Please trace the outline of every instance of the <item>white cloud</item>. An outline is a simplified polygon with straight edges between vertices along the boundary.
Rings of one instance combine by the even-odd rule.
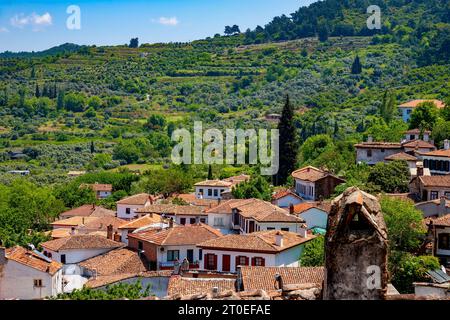
[[[0,33],[6,33],[10,31],[8,29],[4,27],[0,27]]]
[[[38,31],[43,27],[52,25],[52,16],[47,12],[42,15],[37,14],[33,12],[32,14],[26,16],[22,13],[23,14],[17,14],[10,19],[10,23],[13,27],[22,28],[29,25],[33,27],[33,31]]]
[[[177,26],[179,23],[178,19],[175,17],[160,17],[157,21],[157,23],[164,25],[171,26]]]

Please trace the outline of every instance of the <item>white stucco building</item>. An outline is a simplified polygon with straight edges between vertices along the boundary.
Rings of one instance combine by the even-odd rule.
[[[134,219],[138,216],[136,210],[143,208],[148,205],[153,204],[153,199],[151,195],[145,193],[139,194],[128,197],[121,200],[117,202],[117,217],[121,219],[130,220]]]
[[[434,103],[438,109],[441,109],[445,107],[445,105],[442,101],[434,99],[428,99],[430,100],[422,99],[416,99],[418,100],[414,100],[401,104],[398,108],[401,114],[401,116],[404,122],[409,122],[412,114],[415,108],[416,108],[422,103],[430,101]]]
[[[52,260],[35,251],[16,246],[10,249],[0,248],[0,300],[5,299],[23,299],[27,300],[36,299],[42,299],[48,297],[53,297],[63,292],[63,285],[62,264]]]

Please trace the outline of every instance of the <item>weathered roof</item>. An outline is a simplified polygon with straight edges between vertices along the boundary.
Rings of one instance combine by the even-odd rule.
[[[196,224],[198,225],[177,226],[172,228],[160,229],[162,228],[148,230],[136,233],[132,233],[127,236],[149,242],[162,246],[165,245],[195,245],[202,242],[220,237],[223,235],[217,230],[205,224]]]
[[[205,207],[211,208],[216,206],[219,204],[219,200],[209,199],[197,199],[196,195],[194,193],[191,193],[187,194],[178,194],[173,196],[172,201],[175,199],[179,199],[191,205]]]
[[[204,208],[203,207],[188,205],[161,204],[155,204],[153,205],[149,205],[142,208],[136,210],[136,213],[141,214],[152,214],[150,213],[156,214],[177,215],[192,215],[196,216],[205,214],[203,213]]]
[[[96,183],[94,184],[82,184],[81,183],[80,188],[91,188],[92,190],[97,192],[98,191],[111,192],[113,188],[112,185],[113,184],[102,184]]]
[[[433,225],[440,226],[450,227],[450,214],[447,214],[443,216],[432,220]]]
[[[290,214],[286,210],[272,204],[272,203],[258,199],[246,199],[246,201],[238,202],[231,204],[232,209],[237,209],[242,216],[247,218],[251,218],[259,222],[277,222],[298,223],[303,221],[296,216]]]
[[[412,129],[407,131],[403,132],[406,134],[421,134],[422,131],[419,129]],[[427,130],[425,130],[424,129],[423,134],[431,134],[431,131]]]
[[[241,235],[228,235],[201,243],[197,245],[198,247],[212,249],[219,249],[235,251],[256,252],[273,253],[277,253],[299,245],[307,242],[315,238],[315,236],[308,234],[306,238],[302,237],[298,234],[284,231],[270,230],[272,231],[264,231]],[[281,247],[276,244],[276,235],[283,235],[283,242]]]
[[[74,235],[69,237],[58,239],[48,241],[41,244],[41,246],[47,249],[54,251],[76,249],[88,249],[113,248],[117,248],[123,246],[124,244],[106,238],[98,235]]]
[[[197,183],[193,186],[200,187],[221,187],[228,188],[234,185],[232,184],[234,183],[221,180],[206,180]]]
[[[293,206],[294,212],[294,214],[301,214],[313,208],[315,208],[324,212],[328,214],[329,210],[330,210],[330,206],[328,203],[314,202],[305,202]]]
[[[417,161],[418,159],[418,158],[409,154],[403,152],[399,152],[401,153],[398,153],[385,157],[385,160],[390,160],[395,161],[399,160],[400,161]]]
[[[436,147],[432,144],[428,142],[421,140],[412,140],[404,143],[401,145],[405,148],[412,148],[416,149],[417,148],[421,148],[436,149]]]
[[[312,283],[322,285],[325,269],[324,267],[266,267],[244,266],[240,266],[243,285],[243,289],[246,291],[262,289],[262,290],[269,291],[279,289],[274,287],[275,281],[275,275],[280,275],[284,285],[295,284],[301,284]]]
[[[332,177],[339,180],[344,181],[344,180],[328,172],[311,166],[307,166],[307,167],[302,168],[295,171],[291,174],[293,178],[305,181],[315,182],[322,179],[326,177]]]
[[[402,149],[402,145],[400,143],[382,142],[361,142],[363,143],[354,144],[355,148],[370,149]]]
[[[415,108],[420,104],[426,102],[433,102],[437,107],[437,108],[441,109],[445,107],[445,103],[439,100],[435,99],[416,99],[402,104],[398,107],[401,108]]]
[[[103,276],[104,275],[117,275],[131,273],[135,274],[147,271],[146,264],[144,260],[139,256],[138,252],[128,248],[120,248],[108,252],[104,254],[84,261],[79,264],[82,267],[95,271],[97,275]]]
[[[53,275],[62,268],[62,264],[47,258],[48,259],[44,259],[43,257],[36,253],[19,246],[15,246],[6,250],[6,259],[14,261],[21,264],[46,273]]]
[[[126,222],[125,220],[115,217],[107,216],[103,217],[93,217],[88,221],[84,223],[84,227],[87,229],[92,230],[107,230],[108,226],[112,225],[113,229],[117,229],[118,228]]]
[[[155,214],[148,214],[141,217],[131,221],[123,224],[118,227],[119,230],[126,229],[137,229],[157,223],[163,222],[163,218],[159,215]]]
[[[124,205],[122,204],[129,205],[145,205],[148,201],[152,202],[152,198],[153,199],[151,195],[146,193],[140,193],[142,194],[138,194],[128,197],[124,198],[117,202],[117,204]]]
[[[445,187],[450,188],[450,175],[445,175],[441,176],[420,176],[419,178],[422,183],[424,187]]]
[[[278,200],[288,196],[292,196],[298,199],[302,200],[303,199],[294,192],[288,189],[284,189],[286,190],[281,190],[277,192],[273,195],[272,196],[272,200]]]
[[[93,288],[97,288],[113,284],[125,280],[136,278],[143,278],[166,277],[170,277],[173,271],[145,271],[147,272],[135,273],[125,273],[110,275],[102,275],[95,277],[90,278],[85,284],[86,287]]]
[[[86,204],[86,205],[81,206],[67,211],[60,214],[59,217],[61,218],[65,218],[77,216],[85,217],[94,216],[100,217],[101,216],[114,216],[116,215],[115,211],[110,210],[103,208],[103,207],[90,204]]]
[[[83,216],[75,216],[65,219],[58,220],[50,224],[54,227],[58,226],[69,227],[75,226],[73,227],[79,226],[92,221],[99,219],[99,217]]]
[[[212,279],[204,278],[206,279],[199,278],[195,279],[189,278],[184,278],[180,276],[172,276],[169,281],[167,295],[169,296],[177,294],[186,295],[198,294],[211,291],[212,289],[216,287],[218,288],[218,292],[222,292],[228,290],[235,290],[235,279]]]
[[[437,150],[426,153],[423,153],[422,156],[442,157],[446,158],[450,158],[450,149],[446,150]]]

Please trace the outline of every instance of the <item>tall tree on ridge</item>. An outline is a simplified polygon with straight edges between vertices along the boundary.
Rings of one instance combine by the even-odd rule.
[[[284,107],[282,113],[279,125],[278,126],[280,138],[279,144],[279,170],[275,180],[275,185],[281,185],[285,184],[290,174],[296,169],[297,155],[299,146],[298,143],[297,130],[294,124],[294,109],[291,103],[288,95],[287,94]]]
[[[210,180],[213,180],[213,176],[212,167],[213,166],[209,165],[208,170],[208,178],[206,179]]]

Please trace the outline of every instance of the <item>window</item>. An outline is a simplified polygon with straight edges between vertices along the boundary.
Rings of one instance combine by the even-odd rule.
[[[281,228],[281,231],[284,231],[289,232],[289,228]]]
[[[381,153],[385,153],[385,149],[381,149]]]
[[[201,261],[203,257],[203,254],[202,249],[199,249],[199,260]]]
[[[247,257],[243,256],[239,256],[238,258],[237,256],[237,265],[246,266],[247,264]]]
[[[139,241],[138,242],[138,250],[143,250],[143,242]]]
[[[127,215],[131,214],[131,208],[126,208],[126,213]]]
[[[208,196],[211,197],[212,195],[212,189],[208,189]]]
[[[190,218],[190,223],[191,225],[196,224],[196,218]]]
[[[171,262],[175,261],[179,259],[179,250],[168,250],[167,253],[167,261]]]
[[[203,189],[201,189],[203,188],[199,189],[199,194],[203,194]]]
[[[253,258],[253,266],[264,266],[264,259],[260,257],[257,257]]]
[[[412,110],[411,109],[407,109],[407,113],[408,115],[412,113]]]
[[[273,227],[267,227],[267,231],[274,230],[276,229]]]
[[[43,287],[42,279],[34,279],[34,287]]]
[[[370,157],[368,158],[372,157],[372,151],[373,150],[369,149],[367,151],[367,157]]]
[[[444,197],[445,195],[445,199],[446,197],[449,201],[450,199],[450,192],[445,192]]]
[[[218,190],[216,189],[214,189],[214,197],[218,197]]]
[[[182,225],[186,225],[186,218],[180,218],[180,224]]]
[[[438,191],[431,191],[430,194],[430,200],[434,200],[438,199],[439,195]]]
[[[201,223],[206,224],[206,219],[205,218],[201,218],[200,221]]]
[[[410,140],[415,140],[415,135],[410,135]]]
[[[441,249],[446,250],[450,250],[450,234],[446,233],[441,233],[443,234],[439,234],[438,239],[438,248]]]
[[[66,255],[64,254],[62,254],[60,258],[61,263],[64,264],[66,263]]]
[[[214,226],[224,226],[223,219],[224,218],[220,218],[216,217],[214,219]]]

